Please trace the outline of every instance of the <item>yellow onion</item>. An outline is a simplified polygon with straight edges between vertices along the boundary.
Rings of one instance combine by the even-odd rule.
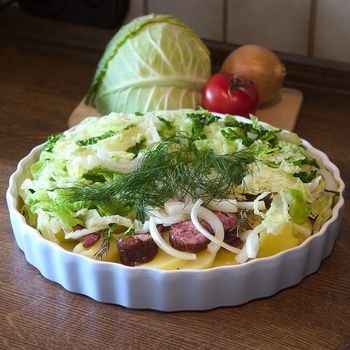
[[[254,82],[257,87],[261,103],[267,102],[278,94],[283,83],[286,73],[286,69],[277,56],[270,49],[256,45],[244,45],[233,51],[225,60],[222,66],[222,70],[231,74],[243,77]]]

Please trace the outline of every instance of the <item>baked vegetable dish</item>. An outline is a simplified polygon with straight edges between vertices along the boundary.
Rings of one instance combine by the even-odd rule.
[[[77,126],[63,133],[50,136],[43,147],[39,159],[30,167],[30,174],[20,186],[20,195],[23,200],[22,211],[28,224],[37,229],[45,239],[55,242],[65,249],[99,260],[113,262],[131,266],[142,266],[160,269],[202,269],[226,265],[242,264],[249,260],[270,256],[299,245],[311,235],[316,234],[332,214],[332,208],[338,196],[338,185],[323,164],[314,158],[300,138],[294,133],[275,129],[252,116],[250,120],[214,114],[204,110],[186,110],[126,114],[114,113],[100,118],[90,117]]]

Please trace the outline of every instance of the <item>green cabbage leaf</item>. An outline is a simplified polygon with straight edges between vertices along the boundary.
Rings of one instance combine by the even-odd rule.
[[[324,223],[331,217],[332,213],[332,207],[334,199],[334,193],[324,192],[318,199],[311,204],[311,216],[315,218],[314,227],[314,231],[315,233],[319,231]]]
[[[173,110],[181,108],[196,108],[201,102],[201,91],[210,75],[211,64],[208,50],[201,40],[191,29],[181,22],[169,16],[153,14],[137,18],[122,28],[110,41],[100,61],[92,84],[87,95],[86,102],[94,107],[102,114],[113,112],[144,112],[154,110]]]

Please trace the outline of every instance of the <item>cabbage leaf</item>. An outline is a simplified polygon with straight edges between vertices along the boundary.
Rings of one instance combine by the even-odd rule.
[[[208,50],[201,40],[191,29],[181,22],[169,16],[152,14],[137,18],[122,28],[112,39],[108,45],[100,61],[92,84],[87,95],[86,102],[96,107],[101,114],[106,114],[114,111],[133,112],[137,111],[142,112],[154,110],[173,110],[181,108],[197,108],[201,101],[201,90],[206,82],[210,75],[210,59]]]

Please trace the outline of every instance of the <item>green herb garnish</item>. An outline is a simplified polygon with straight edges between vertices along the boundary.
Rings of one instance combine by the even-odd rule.
[[[103,240],[101,245],[99,249],[94,255],[94,256],[98,261],[98,259],[102,259],[103,255],[105,255],[108,251],[110,246],[111,236],[109,230],[102,230],[104,231],[100,231],[100,239],[102,239]]]
[[[331,190],[325,189],[325,192],[332,193],[337,197],[340,196],[340,192],[338,191]]]
[[[205,110],[200,110],[202,111],[192,113],[188,113],[186,114],[187,118],[191,119],[192,123],[192,138],[193,140],[197,140],[206,139],[206,135],[203,132],[204,127],[209,125],[220,119],[220,117],[213,114]]]
[[[152,145],[141,159],[138,167],[135,171],[120,176],[112,181],[108,181],[98,186],[89,186],[83,184],[67,189],[69,201],[91,201],[98,205],[111,201],[115,201],[131,208],[136,218],[144,222],[148,208],[157,207],[162,207],[166,201],[176,195],[184,201],[201,198],[207,202],[213,199],[221,199],[228,198],[234,186],[240,184],[245,176],[249,171],[248,165],[255,161],[255,156],[252,150],[247,149],[234,153],[222,155],[217,155],[211,150],[199,151],[191,137],[186,134],[177,134]]]
[[[166,127],[170,130],[174,129],[175,128],[174,123],[169,121],[162,117],[158,116],[157,118],[163,123],[164,123]]]
[[[86,173],[83,176],[84,179],[94,182],[104,182],[113,180],[118,174],[105,168],[101,166],[99,166],[90,170]]]
[[[238,139],[242,140],[242,144],[245,146],[249,147],[254,141],[254,140],[249,138],[246,134],[247,133],[243,132],[239,129],[238,130],[235,128],[227,128],[221,130],[221,133],[227,140],[234,141]]]
[[[44,151],[48,152],[52,152],[55,145],[58,141],[59,140],[63,138],[65,136],[62,134],[55,134],[48,137],[48,140],[43,149]]]
[[[314,170],[309,173],[305,172],[304,171],[293,174],[294,177],[300,178],[303,183],[308,183],[315,179],[317,174],[317,170]]]
[[[135,157],[137,156],[141,149],[145,147],[145,142],[144,142],[145,140],[142,141],[137,143],[133,146],[128,148],[127,151],[127,152],[132,153],[136,156]]]
[[[316,160],[317,159],[313,159],[306,158],[296,161],[294,161],[293,164],[298,166],[301,165],[310,165],[318,169],[320,168]]]
[[[234,117],[227,116],[225,120],[224,125],[230,128],[226,130],[222,130],[223,136],[231,141],[237,139],[242,139],[242,143],[246,146],[251,145],[255,140],[259,140],[267,142],[274,146],[278,140],[278,135],[283,130],[279,129],[269,129],[259,124],[258,119],[251,115],[252,122],[250,123],[241,122],[233,118]]]
[[[92,137],[87,139],[75,141],[78,146],[86,146],[96,144],[98,141],[106,139],[115,135],[116,133],[115,131],[111,130],[101,135]]]

